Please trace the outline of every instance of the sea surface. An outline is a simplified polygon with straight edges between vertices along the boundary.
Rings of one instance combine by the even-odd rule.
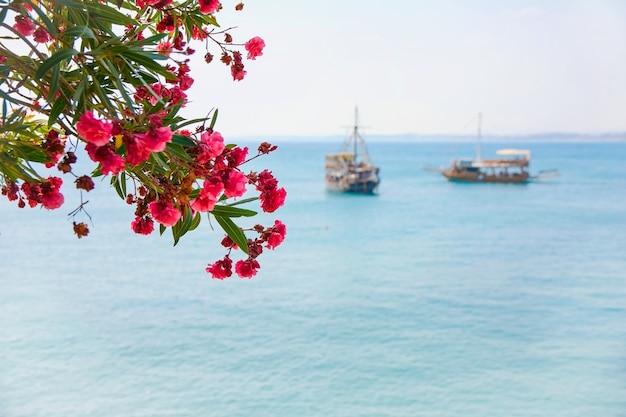
[[[0,199],[0,417],[153,417],[157,416],[346,417],[384,416],[543,417],[626,417],[626,142],[484,143],[484,157],[501,147],[522,147],[532,150],[531,172],[558,168],[560,177],[524,185],[451,183],[423,167],[447,165],[452,158],[474,155],[472,142],[406,143],[368,142],[370,154],[381,170],[380,194],[374,197],[328,193],[324,186],[324,153],[339,151],[341,143],[313,141],[279,143],[278,151],[251,163],[254,169],[270,168],[288,192],[286,205],[274,215],[261,215],[243,226],[281,219],[287,226],[287,238],[281,247],[260,256],[261,269],[254,279],[212,280],[203,268],[223,256],[221,236],[205,222],[173,247],[170,233],[139,236],[129,231],[134,212],[102,181],[84,198],[89,215],[75,218],[90,224],[91,235],[79,240],[73,234],[69,214],[79,203],[79,195],[66,188],[67,202],[60,210],[22,209]]]

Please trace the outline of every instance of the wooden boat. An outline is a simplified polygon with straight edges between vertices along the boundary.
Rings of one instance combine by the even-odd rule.
[[[521,149],[503,149],[496,151],[497,158],[487,159],[483,159],[481,155],[481,114],[479,114],[478,134],[477,139],[476,155],[475,159],[454,159],[450,167],[439,170],[449,181],[466,182],[514,183],[525,183],[531,180],[538,179],[542,179],[559,175],[557,170],[543,171],[535,176],[531,176],[529,172],[529,167],[531,158],[531,154],[529,150]]]
[[[359,132],[358,119],[358,109],[355,109],[355,122],[351,132],[344,144],[342,151],[335,153],[327,154],[325,160],[325,172],[326,186],[328,190],[351,193],[366,194],[376,194],[380,182],[379,171],[379,167],[375,166],[370,158],[363,138]]]

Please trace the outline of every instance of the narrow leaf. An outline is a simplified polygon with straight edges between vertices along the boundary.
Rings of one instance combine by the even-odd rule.
[[[226,206],[216,205],[211,212],[213,214],[217,216],[230,217],[252,217],[258,213],[252,210],[251,210],[234,207],[230,206]]]
[[[71,58],[79,52],[73,49],[64,49],[59,51],[54,54],[40,65],[35,74],[35,78],[41,78],[51,69],[55,66],[60,64],[63,61]]]
[[[48,127],[51,127],[57,120],[59,115],[62,113],[66,106],[66,102],[64,98],[60,97],[60,98],[56,99],[50,111],[49,117],[48,120]]]
[[[166,146],[166,151],[172,155],[176,156],[176,157],[185,161],[192,162],[193,158],[187,154],[182,146],[171,143],[167,143]]]
[[[77,37],[88,39],[97,39],[94,33],[90,28],[86,26],[81,25],[79,26],[75,26],[68,29],[63,32],[63,36],[72,37],[76,38]]]
[[[218,223],[226,233],[233,241],[244,253],[248,254],[248,250],[247,239],[245,235],[241,229],[229,218],[216,215],[215,217]]]
[[[190,227],[189,225],[189,230],[192,231],[194,230],[200,225],[201,221],[201,214],[199,211],[194,217],[192,221]]]
[[[172,139],[172,143],[178,145],[180,145],[184,147],[191,147],[196,146],[196,143],[191,139],[186,136],[182,135],[179,135],[175,134]]]
[[[89,14],[95,15],[96,20],[105,20],[111,23],[122,25],[137,25],[137,21],[132,19],[125,15],[112,8],[100,3],[96,2],[79,2],[91,13]]]

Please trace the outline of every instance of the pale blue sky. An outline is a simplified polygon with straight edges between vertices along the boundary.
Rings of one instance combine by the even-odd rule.
[[[352,121],[355,104],[359,107],[362,122],[370,134],[437,133],[466,133],[476,127],[467,125],[482,111],[487,134],[522,134],[552,132],[592,133],[626,131],[626,0],[520,1],[511,0],[489,1],[329,1],[252,0],[245,2],[244,12],[235,15],[229,11],[233,7],[224,0],[225,11],[220,14],[222,26],[238,25],[233,35],[242,41],[259,34],[268,43],[263,56],[254,61],[246,61],[248,73],[245,81],[234,83],[227,68],[216,62],[209,66],[195,63],[192,75],[197,79],[187,114],[197,115],[217,106],[220,111],[217,128],[226,136],[303,135],[341,135]]]

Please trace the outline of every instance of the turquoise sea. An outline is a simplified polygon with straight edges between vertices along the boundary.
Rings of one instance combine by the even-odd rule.
[[[626,417],[626,142],[580,142],[484,143],[483,156],[501,147],[522,147],[532,150],[532,172],[556,167],[562,175],[547,181],[523,185],[450,183],[421,167],[447,165],[453,157],[474,155],[474,144],[467,142],[411,143],[368,142],[371,156],[381,169],[380,195],[371,197],[334,194],[324,191],[324,153],[337,151],[342,144],[313,140],[305,142],[280,142],[278,151],[258,161],[257,167],[269,167],[288,191],[287,204],[276,214],[289,228],[284,245],[260,258],[261,270],[253,280],[211,280],[203,267],[224,255],[218,245],[222,235],[205,224],[173,247],[170,235],[135,236],[130,230],[132,211],[103,182],[87,197],[92,231],[86,239],[75,239],[67,215],[78,203],[74,194],[60,210],[20,209],[3,199],[0,203],[0,417],[151,417],[155,416],[354,417],[400,416],[527,417]]]

